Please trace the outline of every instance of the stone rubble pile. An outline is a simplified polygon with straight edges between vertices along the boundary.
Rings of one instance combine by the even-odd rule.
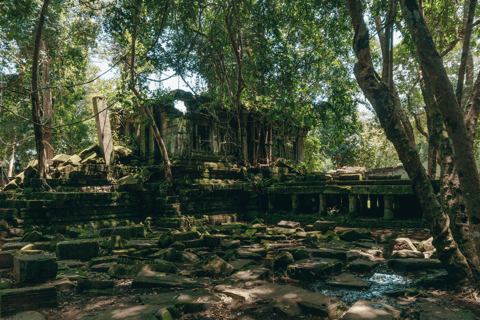
[[[369,230],[336,228],[333,222],[319,221],[312,225],[302,226],[299,222],[283,221],[274,226],[267,226],[260,219],[250,223],[215,223],[211,225],[198,225],[183,229],[171,229],[160,226],[152,226],[149,219],[143,225],[126,221],[20,231],[1,220],[3,246],[0,252],[0,306],[1,316],[17,315],[19,320],[23,312],[57,307],[57,294],[62,291],[74,292],[76,296],[115,296],[121,291],[119,284],[126,279],[131,282],[127,290],[142,290],[146,293],[136,305],[121,308],[113,307],[96,314],[86,314],[83,319],[116,319],[119,313],[126,315],[123,319],[180,319],[183,315],[208,313],[213,306],[226,305],[230,308],[242,306],[262,307],[292,318],[303,316],[336,319],[364,319],[367,314],[369,319],[403,319],[401,311],[385,302],[359,300],[350,307],[339,298],[308,290],[312,283],[321,281],[326,287],[353,290],[368,290],[370,284],[361,278],[383,265],[392,272],[424,272],[442,269],[441,261],[437,260],[431,238],[419,243],[399,234],[381,234],[374,238]],[[444,280],[440,275],[420,280],[428,287],[441,286]],[[408,295],[408,290],[404,292],[389,292],[390,297]],[[457,319],[464,319],[460,309]]]

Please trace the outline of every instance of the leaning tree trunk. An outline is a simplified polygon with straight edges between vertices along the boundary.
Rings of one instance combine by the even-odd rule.
[[[438,107],[442,115],[448,135],[452,142],[453,149],[455,153],[453,160],[458,174],[460,186],[465,201],[466,209],[471,221],[471,228],[470,232],[476,249],[477,257],[480,252],[480,179],[473,150],[465,124],[463,113],[445,69],[441,58],[436,48],[423,16],[421,14],[418,4],[416,0],[402,0],[401,3],[403,14],[415,44],[419,59],[420,64],[425,71],[434,89]]]
[[[143,110],[150,122],[150,126],[152,127],[154,136],[161,151],[163,158],[165,179],[171,184],[173,178],[172,175],[171,162],[169,158],[168,151],[165,144],[161,133],[156,124],[155,119],[148,106],[146,106],[142,101],[141,106]],[[135,65],[136,43],[136,35],[137,31],[136,18],[135,16],[134,20],[132,36],[131,58],[130,62],[131,80],[131,87],[133,92],[136,96],[138,100],[142,100],[142,96],[136,87],[135,82]],[[136,102],[137,109],[140,107],[140,103],[137,101]]]
[[[12,144],[12,148],[11,159],[9,165],[8,173],[8,177],[12,177],[14,164],[15,155],[16,137],[15,137],[13,142]]]
[[[372,105],[388,138],[393,144],[412,183],[412,188],[422,205],[434,237],[434,245],[437,250],[439,258],[443,263],[447,271],[454,281],[463,281],[473,279],[473,273],[467,261],[459,249],[451,233],[449,216],[444,213],[440,204],[437,200],[434,190],[420,160],[417,150],[411,146],[410,141],[401,122],[395,105],[393,93],[390,87],[379,79],[374,69],[369,44],[369,33],[363,17],[362,4],[360,0],[347,0],[355,33],[353,48],[358,59],[354,70],[357,81],[366,97]]]
[[[41,180],[45,180],[46,176],[45,162],[45,150],[42,124],[40,97],[38,89],[38,64],[42,33],[45,21],[45,16],[50,0],[45,0],[41,10],[40,17],[36,34],[32,66],[32,92],[31,96],[32,108],[32,118],[33,122],[37,155],[38,163],[38,174]]]

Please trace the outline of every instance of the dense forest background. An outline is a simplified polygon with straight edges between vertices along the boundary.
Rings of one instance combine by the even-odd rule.
[[[106,96],[112,111],[133,110],[137,99],[168,99],[171,91],[164,79],[185,82],[190,91],[233,109],[240,105],[268,108],[270,119],[310,128],[306,143],[306,160],[303,165],[310,171],[323,171],[345,166],[383,167],[401,163],[394,148],[387,139],[372,109],[363,96],[353,76],[352,32],[347,7],[339,1],[314,1],[307,4],[302,1],[194,1],[117,1],[75,0],[71,1],[52,1],[49,6],[39,50],[39,83],[43,123],[53,128],[45,131],[47,156],[60,153],[73,154],[96,142],[91,97],[98,95]],[[30,0],[0,2],[0,68],[1,108],[0,155],[9,162],[12,156],[25,163],[35,158],[36,152],[30,100],[31,76],[35,34],[43,2]],[[393,73],[405,114],[415,131],[416,147],[423,162],[427,161],[428,154],[427,123],[418,75],[418,63],[411,55],[411,42],[396,26],[393,33]],[[462,6],[453,1],[425,2],[425,8],[437,27],[436,39],[439,47],[449,45],[460,33]],[[365,1],[371,32],[375,34],[388,1]],[[461,44],[452,47],[444,57],[447,70],[454,82],[460,66]],[[136,84],[142,98],[135,95],[129,88],[129,60],[134,29],[136,33]],[[381,45],[378,35],[371,38],[375,64],[381,65]],[[474,29],[469,63],[472,67],[477,65],[477,33]],[[467,80],[467,89],[473,86],[473,82]],[[476,142],[475,151],[478,159],[479,148]]]

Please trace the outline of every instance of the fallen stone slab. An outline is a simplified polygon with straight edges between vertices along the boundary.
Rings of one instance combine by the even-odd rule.
[[[15,289],[10,289],[0,290],[0,312],[2,316],[6,316],[12,314],[22,311],[29,311],[44,308],[55,308],[57,305],[57,289],[53,286],[38,286],[34,287],[30,287]]]
[[[21,249],[30,243],[26,242],[14,242],[12,243],[5,243],[1,249],[2,249],[2,251],[16,250],[20,250]]]
[[[314,316],[335,318],[337,315],[337,309],[340,302],[339,298],[327,296],[319,293],[314,293],[301,288],[287,285],[282,285],[274,283],[261,282],[259,283],[247,282],[241,287],[230,285],[220,285],[213,288],[217,292],[222,293],[235,299],[249,304],[259,301],[270,301],[269,307],[288,316],[293,317],[303,315],[307,312],[316,315]]]
[[[279,227],[294,229],[302,227],[301,226],[301,224],[299,222],[289,221],[282,220],[276,225]]]
[[[84,261],[88,261],[98,256],[99,254],[99,245],[98,241],[94,240],[72,240],[68,241],[64,241],[57,243],[56,254],[59,260],[67,260],[71,259]]]
[[[297,250],[290,250],[295,260],[299,260],[309,258],[321,258],[336,259],[342,261],[347,261],[347,254],[345,251],[332,249],[320,248],[316,249],[305,248]]]
[[[352,274],[343,274],[326,283],[328,285],[338,287],[353,289],[357,290],[368,289],[370,286],[370,284],[360,279],[354,275]]]
[[[248,281],[265,280],[269,277],[270,273],[270,270],[266,268],[263,268],[257,265],[252,265],[248,267],[247,266],[246,270],[240,271],[235,273],[229,277],[227,279],[231,281]]]
[[[105,273],[113,266],[117,264],[116,262],[108,262],[104,263],[98,264],[92,266],[91,269],[92,271],[97,272]]]
[[[89,266],[92,266],[101,264],[111,262],[116,262],[118,257],[117,255],[110,255],[112,256],[107,256],[94,258],[90,261]]]
[[[13,278],[18,282],[28,282],[32,281],[38,282],[52,279],[56,279],[58,265],[55,256],[51,255],[41,254],[36,255],[18,255],[14,257]]]
[[[22,312],[14,315],[12,319],[13,320],[46,320],[45,316],[42,314],[38,312],[34,311],[25,311],[27,312]]]
[[[108,280],[101,280],[83,279],[79,279],[77,283],[77,293],[80,293],[87,290],[96,289],[109,289],[114,287],[114,281]]]
[[[352,272],[363,273],[369,273],[373,271],[374,269],[380,265],[380,262],[376,261],[371,261],[362,259],[358,259],[352,262],[351,262],[349,266],[349,270]]]
[[[57,290],[58,291],[67,291],[72,290],[76,287],[74,283],[67,279],[63,279],[55,281],[54,282],[50,284],[54,286]]]
[[[131,287],[134,288],[152,288],[154,287],[171,288],[179,287],[184,288],[192,288],[201,287],[208,283],[212,281],[209,279],[188,278],[183,276],[173,274],[163,273],[153,271],[149,270],[142,270],[133,280]]]
[[[325,232],[329,230],[334,230],[336,226],[336,222],[332,221],[324,221],[318,220],[313,224],[311,232],[312,231],[318,231]]]
[[[323,248],[339,250],[348,250],[356,248],[354,247],[356,246],[352,243],[348,241],[338,240],[330,240],[332,241],[325,242],[318,245],[317,244],[317,248]]]
[[[363,300],[359,300],[352,306],[342,318],[342,320],[362,320],[366,319],[373,320],[398,320],[402,319],[401,316],[401,311],[400,311],[389,305],[382,303],[378,302],[374,302]]]
[[[453,319],[458,320],[472,320],[476,319],[470,310],[464,310],[457,308],[450,308],[444,305],[440,306],[432,303],[424,302],[426,303],[421,303],[419,308],[420,310],[419,320],[449,320]]]
[[[174,242],[178,241],[182,242],[183,241],[199,239],[201,235],[200,234],[200,233],[196,231],[192,231],[190,232],[181,232],[173,234],[172,237]]]
[[[287,272],[290,277],[294,279],[303,280],[307,281],[320,279],[333,273],[341,270],[342,266],[342,262],[338,260],[334,259],[320,258],[308,258],[296,262],[291,264],[287,268]]]
[[[13,258],[15,254],[15,252],[13,251],[0,251],[0,269],[4,269],[13,268]]]
[[[374,261],[375,260],[375,256],[366,252],[362,251],[364,250],[353,249],[348,251],[347,252],[347,260],[350,261],[354,261],[358,259],[366,260],[370,261]]]
[[[220,298],[203,289],[197,290],[183,290],[163,293],[150,295],[143,295],[140,297],[142,304],[147,305],[153,305],[165,307],[172,305],[181,306],[187,303],[192,302],[215,302],[220,300]]]
[[[255,262],[254,260],[248,259],[237,259],[229,262],[229,263],[233,268],[234,266],[234,271],[239,271],[250,265],[254,264]]]
[[[418,251],[406,250],[399,250],[397,251],[393,251],[391,255],[390,259],[409,259],[411,258],[424,259],[425,257],[424,253]]]
[[[215,255],[215,256],[210,257],[207,261],[207,262],[203,267],[203,272],[207,275],[214,277],[227,276],[231,274],[234,270],[234,267],[232,266],[224,260],[219,257]]]
[[[291,235],[295,233],[296,233],[296,229],[292,229],[287,227],[276,227],[267,230],[273,230],[276,234],[280,234]]]
[[[371,239],[371,232],[367,230],[363,229],[348,229],[350,230],[345,230],[338,232],[337,233],[341,240],[348,241],[356,241],[364,239]]]
[[[229,239],[230,237],[230,236],[222,234],[217,234],[213,235],[205,235],[204,238],[204,244],[209,247],[214,248],[220,246],[222,240]]]
[[[414,271],[421,270],[419,271],[430,269],[442,269],[443,265],[440,260],[436,259],[418,259],[413,258],[409,259],[392,259],[388,261],[388,266],[393,269],[397,271],[404,272]]]
[[[170,313],[167,314],[168,310],[162,308],[158,306],[144,305],[140,305],[136,306],[119,308],[117,307],[104,311],[92,316],[86,316],[81,319],[84,320],[157,320],[159,319],[164,320],[168,320],[173,319]]]
[[[172,274],[177,272],[177,268],[174,264],[170,263],[168,264],[160,264],[138,265],[134,265],[116,264],[111,266],[108,271],[108,274],[113,277],[121,279],[132,279],[136,277],[140,272],[145,271],[164,272],[168,273],[172,273]]]

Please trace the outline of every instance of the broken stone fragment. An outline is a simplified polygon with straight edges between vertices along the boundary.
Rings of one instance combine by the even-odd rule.
[[[81,293],[81,292],[93,289],[106,289],[113,288],[115,283],[114,281],[108,280],[99,280],[83,279],[79,279],[77,283],[77,293]]]
[[[174,242],[177,241],[183,241],[199,239],[201,236],[202,235],[198,232],[196,231],[193,231],[189,232],[182,232],[174,233],[172,236]]]
[[[301,226],[301,224],[299,222],[289,221],[281,220],[277,225],[278,227],[294,229],[302,227]]]
[[[422,252],[433,251],[435,250],[435,247],[433,245],[433,237],[432,237],[428,239],[419,243],[418,243],[417,247],[418,251]]]
[[[371,239],[371,232],[367,230],[363,229],[348,229],[350,230],[345,230],[338,232],[337,233],[341,240],[348,241],[356,241],[364,239]]]
[[[440,260],[434,259],[421,259],[411,258],[409,259],[390,259],[388,262],[388,266],[396,271],[405,272],[421,270],[434,269],[442,269],[443,266]]]
[[[216,277],[224,277],[229,275],[234,271],[234,267],[228,263],[226,261],[215,255],[207,260],[206,264],[204,265],[202,269],[205,274],[209,276]]]
[[[11,319],[14,320],[46,320],[45,316],[42,314],[38,312],[34,311],[24,311],[26,312],[22,312],[15,314],[15,316]]]
[[[308,281],[321,279],[330,274],[340,271],[342,266],[342,262],[338,260],[334,259],[318,258],[308,258],[293,263],[287,266],[287,271],[288,275],[293,279],[304,280]]]
[[[350,272],[363,273],[369,273],[371,272],[380,265],[380,262],[376,261],[371,261],[362,259],[358,259],[350,263],[349,268]]]
[[[319,220],[314,223],[314,224],[311,231],[318,231],[325,232],[329,230],[334,230],[336,226],[336,222],[332,221],[325,221]]]
[[[328,282],[327,281],[327,285],[338,287],[354,289],[359,290],[364,289],[368,289],[370,285],[370,284],[360,279],[354,275],[352,274],[343,274],[339,276],[338,276],[334,279]]]
[[[143,189],[143,179],[138,175],[128,175],[119,179],[115,182],[115,190],[120,191],[142,191]]]
[[[408,250],[396,250],[392,252],[390,259],[404,259],[413,258],[424,259],[425,257],[424,253],[416,251]]]
[[[274,270],[282,270],[286,269],[288,265],[294,262],[294,259],[291,253],[286,251],[281,251],[273,260],[273,266]]]
[[[389,251],[391,252],[395,251],[404,250],[418,251],[412,242],[409,238],[396,238],[398,239],[394,239],[390,240],[389,245]]]
[[[350,320],[371,319],[394,320],[398,320],[402,319],[401,316],[401,311],[400,311],[389,305],[379,302],[374,302],[363,300],[359,300],[352,306],[342,318],[344,320]]]

